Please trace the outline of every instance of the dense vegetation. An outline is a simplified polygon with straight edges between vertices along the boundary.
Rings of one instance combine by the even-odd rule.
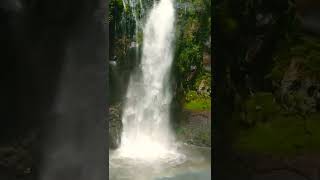
[[[184,108],[197,110],[210,109],[211,105],[211,71],[206,69],[210,67],[211,63],[211,2],[207,0],[198,0],[196,1],[183,1],[183,3],[189,3],[191,7],[190,11],[179,10],[177,16],[176,48],[174,66],[176,72],[175,76],[179,84],[178,92],[182,94],[186,102]]]

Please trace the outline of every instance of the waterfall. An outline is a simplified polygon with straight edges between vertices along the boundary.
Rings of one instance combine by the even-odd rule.
[[[171,65],[173,60],[172,51],[172,43],[174,36],[175,11],[174,10],[173,0],[160,0],[160,2],[155,2],[146,20],[143,30],[143,39],[142,56],[140,68],[140,73],[136,73],[131,76],[126,96],[126,100],[122,116],[123,130],[121,138],[121,143],[117,151],[119,156],[124,157],[145,160],[151,160],[168,159],[168,157],[176,157],[177,154],[174,135],[171,131],[170,126],[170,105],[172,97],[169,85],[169,77]]]

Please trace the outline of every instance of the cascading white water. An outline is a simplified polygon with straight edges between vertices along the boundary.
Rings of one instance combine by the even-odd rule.
[[[150,12],[143,30],[143,44],[141,64],[141,73],[131,76],[126,97],[127,98],[122,116],[123,129],[120,146],[117,152],[118,156],[123,157],[150,161],[162,159],[168,159],[168,157],[177,157],[178,154],[176,150],[174,136],[171,131],[169,121],[170,118],[169,113],[171,98],[172,98],[169,86],[169,78],[170,68],[173,60],[172,53],[172,41],[174,37],[174,26],[175,16],[173,0],[160,0],[160,2],[156,2]]]

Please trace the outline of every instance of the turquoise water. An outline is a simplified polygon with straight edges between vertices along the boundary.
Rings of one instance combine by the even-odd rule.
[[[183,159],[177,159],[165,161],[161,160],[157,162],[143,162],[138,160],[130,159],[125,159],[116,157],[113,150],[109,152],[110,157],[109,164],[109,179],[112,180],[211,180],[211,148],[201,148],[192,146],[188,146],[184,145],[179,150],[184,157]]]

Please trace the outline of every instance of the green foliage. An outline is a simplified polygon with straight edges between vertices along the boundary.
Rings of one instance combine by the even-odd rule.
[[[199,22],[195,19],[190,19],[187,23],[185,27],[184,36],[185,37],[183,37],[186,42],[191,43],[194,41],[195,41],[196,32],[198,31],[200,26]]]
[[[193,101],[197,99],[198,97],[199,99],[197,92],[195,91],[189,91],[186,95],[186,96],[185,98],[187,102]]]
[[[117,22],[120,18],[121,13],[119,13],[123,11],[123,5],[121,0],[111,0],[109,4],[109,10],[110,8],[109,15],[109,22],[114,21],[116,21]],[[116,8],[118,13],[116,14],[115,15],[115,10]]]
[[[183,75],[187,75],[187,73],[191,71],[191,66],[195,66],[198,68],[202,67],[201,66],[201,64],[202,56],[200,46],[196,44],[190,44],[190,45],[182,50],[178,58],[178,66],[181,74]]]
[[[203,63],[203,56],[204,52],[210,53],[207,47],[205,47],[205,42],[209,39],[211,28],[211,14],[210,16],[211,8],[211,1],[207,0],[184,0],[181,2],[190,2],[194,9],[190,8],[186,13],[183,9],[178,10],[178,18],[176,36],[176,47],[174,63],[174,67],[176,74],[177,80],[181,85],[182,91],[195,90],[195,88],[197,81],[196,79],[202,74],[204,70]],[[195,71],[190,67],[196,67]]]

